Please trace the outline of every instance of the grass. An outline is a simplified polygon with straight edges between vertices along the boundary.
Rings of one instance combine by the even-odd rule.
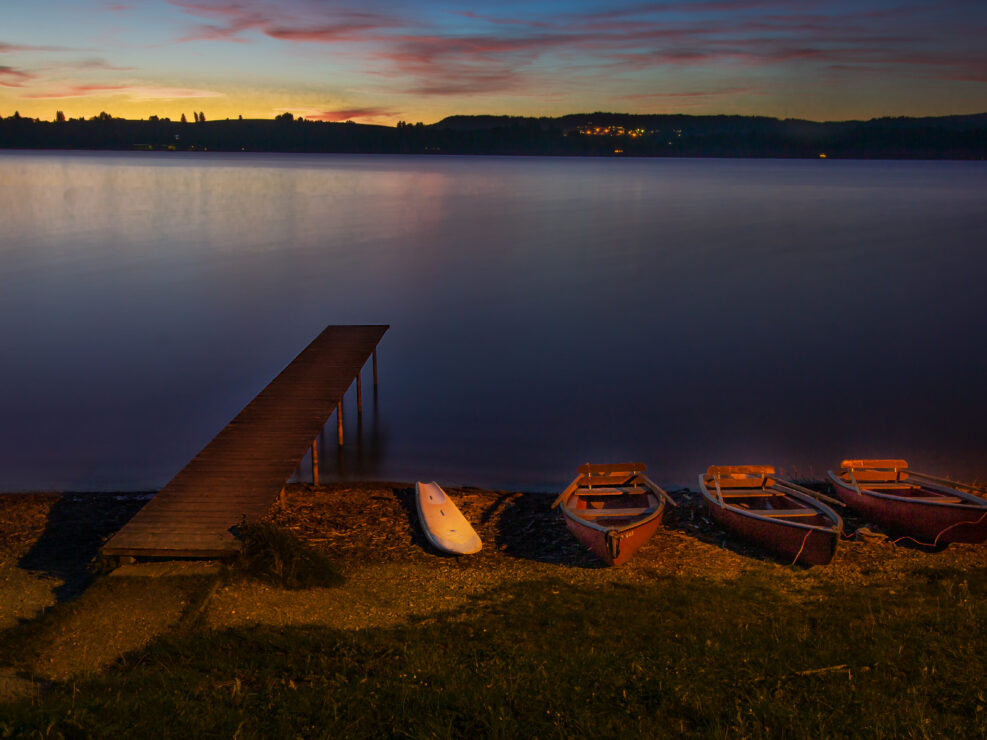
[[[23,622],[0,634],[0,666],[43,677],[67,675],[98,670],[115,659],[123,651],[130,650],[177,626],[184,626],[186,614],[190,623],[211,590],[215,578],[182,576],[153,578],[97,578],[83,594],[75,599],[57,604],[33,620]],[[153,608],[135,608],[135,605],[153,605]]]
[[[57,686],[40,700],[2,707],[0,737],[30,735],[46,737],[185,736],[260,737],[529,737],[698,736],[822,738],[852,736],[903,738],[987,736],[987,703],[984,685],[987,570],[930,571],[904,582],[864,589],[827,586],[808,573],[795,575],[795,590],[780,590],[767,572],[724,584],[665,578],[641,588],[613,585],[582,587],[555,580],[518,583],[474,599],[467,607],[398,628],[348,632],[320,628],[195,630],[172,634],[95,679]]]
[[[254,578],[285,589],[301,589],[319,587],[331,587],[341,585],[345,580],[340,569],[330,558],[307,547],[287,530],[268,522],[261,522],[239,525],[237,534],[242,543],[242,550],[233,565],[233,573]]]

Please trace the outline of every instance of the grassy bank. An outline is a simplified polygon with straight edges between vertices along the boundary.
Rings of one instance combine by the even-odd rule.
[[[96,677],[57,685],[41,697],[0,709],[0,736],[260,736],[536,737],[678,736],[683,733],[712,736],[831,737],[974,737],[987,735],[987,705],[984,682],[987,569],[955,570],[931,565],[904,578],[866,587],[834,584],[813,571],[756,569],[727,583],[656,575],[650,581],[634,584],[541,578],[483,591],[460,606],[391,628],[345,631],[322,627],[208,629],[204,626],[174,632]]]
[[[403,484],[292,486],[271,519],[320,557],[296,557],[295,544],[270,540],[221,578],[215,563],[136,563],[92,581],[86,568],[101,541],[142,502],[119,496],[0,497],[0,737],[320,737],[500,737],[678,737],[987,737],[987,704],[984,686],[987,546],[958,545],[939,551],[853,534],[867,523],[847,515],[846,535],[832,564],[810,569],[793,568],[722,530],[707,517],[698,494],[684,490],[656,535],[625,566],[609,570],[577,543],[544,496],[467,488],[449,491],[484,540],[484,550],[467,558],[442,557],[429,547],[417,525],[411,489]],[[324,557],[342,568],[343,581],[327,569]]]

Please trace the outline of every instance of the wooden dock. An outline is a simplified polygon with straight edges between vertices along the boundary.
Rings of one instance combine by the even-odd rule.
[[[245,520],[250,521],[263,517],[279,496],[285,484],[309,450],[316,451],[316,441],[333,412],[337,413],[338,443],[342,444],[342,398],[352,382],[357,381],[358,402],[362,404],[360,371],[372,355],[375,387],[377,382],[377,345],[387,329],[386,325],[328,326],[131,520],[104,545],[101,551],[107,556],[222,557],[237,554],[240,545],[229,530]],[[317,457],[313,456],[313,476],[317,479]]]

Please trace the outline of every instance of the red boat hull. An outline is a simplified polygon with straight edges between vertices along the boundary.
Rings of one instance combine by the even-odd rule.
[[[637,526],[619,532],[612,529],[604,531],[587,526],[567,514],[565,520],[567,527],[579,541],[608,565],[615,566],[627,562],[641,546],[653,536],[661,522],[661,515],[657,516]]]
[[[788,562],[811,566],[828,564],[832,560],[838,544],[839,536],[837,532],[825,529],[803,527],[740,514],[726,507],[720,506],[707,500],[707,508],[711,517],[724,528],[755,544],[768,549]]]
[[[953,543],[981,543],[987,540],[987,506],[960,505],[904,500],[875,495],[863,487],[860,493],[836,477],[830,476],[836,494],[851,509],[866,519],[891,531],[910,537],[923,544],[942,545]]]

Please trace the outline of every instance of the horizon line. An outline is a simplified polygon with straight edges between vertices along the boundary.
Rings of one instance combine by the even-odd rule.
[[[49,119],[20,115],[16,109],[10,116],[0,116],[0,121],[22,120],[40,123],[87,122],[106,120],[137,122],[166,122],[193,125],[205,123],[232,122],[272,122],[280,120],[291,122],[340,124],[352,124],[385,128],[399,128],[405,126],[433,126],[450,119],[461,118],[495,118],[525,120],[559,120],[571,117],[600,115],[645,118],[679,117],[686,118],[727,118],[764,119],[780,121],[795,121],[819,124],[864,123],[876,121],[908,119],[913,120],[959,118],[970,118],[987,115],[987,110],[968,113],[953,113],[933,115],[887,115],[868,118],[831,119],[823,120],[795,117],[781,117],[762,114],[712,113],[633,113],[614,111],[573,112],[560,115],[521,115],[498,113],[459,113],[451,114],[431,123],[399,121],[393,124],[375,123],[365,123],[351,119],[327,120],[318,116],[294,115],[289,109],[271,118],[247,118],[241,115],[237,118],[224,117],[209,120],[200,112],[192,112],[196,119],[191,121],[181,119],[175,120],[167,116],[150,115],[146,118],[127,118],[114,115],[104,111],[89,117],[65,118],[64,122],[56,119],[61,112],[56,110],[56,117]],[[202,114],[202,121],[197,119]]]

